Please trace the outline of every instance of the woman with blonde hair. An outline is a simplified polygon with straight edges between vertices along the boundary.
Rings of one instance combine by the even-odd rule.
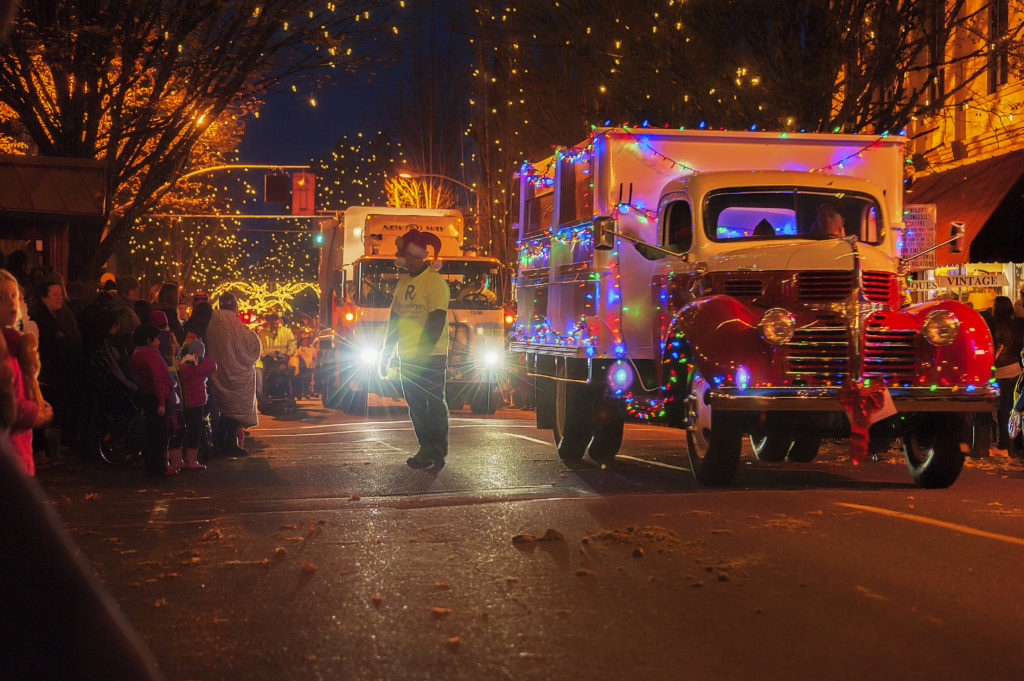
[[[53,408],[41,398],[36,378],[39,372],[38,340],[30,334],[23,334],[14,327],[18,319],[21,294],[17,280],[9,271],[0,269],[0,324],[7,347],[6,361],[12,375],[15,415],[10,431],[10,437],[22,468],[28,475],[34,475],[35,469],[32,452],[32,428],[42,428],[53,419]]]

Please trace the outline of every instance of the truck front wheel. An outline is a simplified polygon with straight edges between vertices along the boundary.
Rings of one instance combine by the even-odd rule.
[[[587,395],[587,385],[562,381],[555,381],[554,422],[552,428],[553,436],[560,458],[567,463],[574,463],[582,459],[593,436],[591,417],[590,402]]]
[[[909,471],[916,485],[927,488],[944,488],[950,486],[958,477],[963,465],[965,456],[961,446],[961,436],[962,415],[955,413],[918,413],[910,416],[910,430],[903,435],[903,447]]]
[[[707,486],[727,485],[734,477],[739,463],[742,441],[741,420],[737,413],[712,409],[710,402],[710,385],[698,374],[693,377],[690,398],[690,427],[687,432],[688,456],[692,473],[699,484]]]

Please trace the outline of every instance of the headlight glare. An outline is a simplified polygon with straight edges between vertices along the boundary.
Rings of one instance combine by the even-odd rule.
[[[766,341],[773,345],[782,345],[789,341],[794,335],[796,322],[792,314],[783,308],[771,308],[762,315],[759,325],[762,334]]]
[[[921,327],[921,331],[927,341],[936,346],[944,346],[953,342],[958,334],[959,322],[955,314],[948,310],[938,309],[927,314]]]
[[[361,349],[359,356],[361,362],[365,365],[370,366],[374,366],[378,364],[380,355],[379,351],[370,347]]]

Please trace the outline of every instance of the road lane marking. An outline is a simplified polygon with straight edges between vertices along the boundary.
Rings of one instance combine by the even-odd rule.
[[[619,459],[623,459],[645,464],[679,471],[691,472],[691,468],[676,466],[655,461],[647,460],[620,454],[615,458]]]
[[[341,429],[333,431],[310,432],[304,433],[282,433],[270,431],[262,431],[254,432],[252,437],[260,439],[269,438],[286,438],[319,437],[341,434],[377,433],[395,431],[409,431],[413,430],[411,424],[400,427],[389,428],[351,429],[352,430]],[[449,430],[461,428],[467,428],[482,427],[477,425],[450,425]],[[516,427],[533,428],[533,426],[505,426],[508,427]],[[547,442],[543,444],[551,444]]]
[[[344,423],[310,424],[289,426],[273,429],[266,427],[255,427],[249,430],[255,435],[262,435],[266,433],[272,433],[277,430],[307,430],[331,428],[343,428],[350,425],[363,428],[380,425],[391,425],[403,423],[409,423],[408,419],[397,420]],[[450,427],[486,427],[491,428],[495,426],[496,421],[482,421],[478,419],[464,419],[450,418]],[[501,427],[512,428],[536,428],[531,424],[505,423]],[[453,423],[457,421],[469,421],[467,425],[460,425]]]
[[[922,516],[881,508],[844,502],[836,502],[837,505],[887,516],[900,518],[947,529],[962,533],[996,540],[1018,545],[1024,546],[1024,538],[990,532],[967,526],[934,519]]]
[[[165,498],[155,501],[150,513],[147,523],[147,525],[152,525],[164,521],[168,515],[169,500]]]
[[[502,434],[522,439],[544,445],[548,446],[552,446],[554,444],[552,442],[539,439],[515,433],[502,433]]]

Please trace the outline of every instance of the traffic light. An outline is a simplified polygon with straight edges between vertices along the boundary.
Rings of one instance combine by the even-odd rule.
[[[320,247],[324,243],[325,237],[323,232],[318,231],[313,234],[312,239],[313,245],[316,247]]]

